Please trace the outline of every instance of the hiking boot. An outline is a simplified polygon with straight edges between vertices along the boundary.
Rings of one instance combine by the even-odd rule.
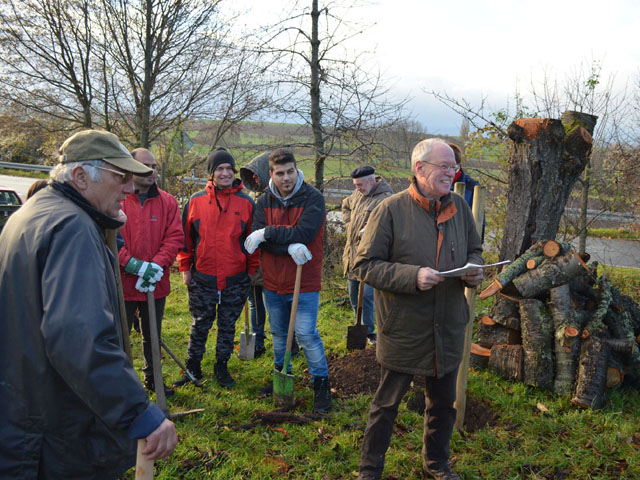
[[[377,336],[374,332],[374,334],[368,334],[367,336],[367,340],[368,344],[372,345],[376,345],[377,341]]]
[[[329,377],[315,377],[313,382],[314,392],[314,412],[319,413],[328,413],[331,408],[331,394],[329,381]]]
[[[264,346],[258,347],[260,346],[256,346],[254,352],[254,358],[258,358],[264,354],[266,353],[266,349]]]
[[[230,388],[235,382],[231,375],[229,373],[226,362],[217,362],[214,366],[214,373],[218,381],[221,386],[226,388]]]
[[[440,468],[429,468],[423,467],[424,472],[427,478],[431,478],[437,480],[462,480],[453,470],[449,465],[445,465],[444,467]]]
[[[186,366],[195,378],[199,381],[202,377],[202,373],[201,368],[199,364],[197,366],[193,365],[189,365],[188,361]],[[173,386],[177,388],[185,385],[191,382],[190,377],[184,372],[180,379],[173,383]]]
[[[155,385],[153,380],[151,379],[145,379],[144,384],[144,385],[147,390],[155,392]],[[175,394],[174,390],[163,384],[164,391],[165,395],[166,398],[170,398],[174,396]]]

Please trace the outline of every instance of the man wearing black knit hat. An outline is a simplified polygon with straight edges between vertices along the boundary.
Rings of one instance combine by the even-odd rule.
[[[254,275],[259,265],[258,254],[248,254],[244,247],[244,241],[251,231],[254,206],[253,200],[243,192],[242,180],[236,178],[235,158],[226,150],[220,147],[210,153],[207,160],[208,169],[211,177],[205,189],[193,195],[183,210],[183,227],[185,235],[185,245],[178,255],[179,269],[188,288],[189,300],[189,309],[192,319],[186,366],[196,378],[203,378],[201,364],[209,331],[217,315],[218,329],[215,357],[214,373],[221,386],[228,388],[235,383],[226,366],[233,350],[236,320],[241,312],[249,291],[250,283],[249,275]],[[179,387],[190,381],[186,374],[173,385]]]
[[[360,282],[352,271],[358,246],[371,212],[382,200],[392,195],[392,190],[389,184],[381,177],[376,177],[374,168],[367,165],[357,167],[350,173],[356,190],[342,201],[341,208],[343,218],[346,228],[346,242],[343,257],[344,274],[348,279],[348,287],[351,305],[356,316],[357,312],[358,297]],[[374,289],[366,283],[363,288],[362,309],[362,323],[368,327],[368,342],[375,344],[377,336],[375,332],[374,309]]]

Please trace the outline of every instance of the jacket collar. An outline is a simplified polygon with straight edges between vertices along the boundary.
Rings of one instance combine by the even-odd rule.
[[[74,187],[67,183],[63,183],[52,181],[51,186],[86,212],[95,223],[102,229],[117,229],[123,226],[125,224],[117,220],[106,215],[89,204],[89,203]]]
[[[215,197],[219,195],[226,196],[234,194],[240,191],[244,188],[241,179],[235,178],[232,184],[229,188],[221,189],[216,188],[211,180],[208,181],[205,189],[211,197]]]
[[[409,193],[412,199],[427,212],[435,212],[437,219],[437,224],[440,224],[452,218],[457,212],[451,193],[446,194],[438,200],[426,198],[419,190],[414,176],[409,187]]]
[[[147,192],[147,199],[153,198],[159,196],[159,189],[156,183],[154,182],[149,188]],[[140,193],[137,189],[134,194],[139,195]]]

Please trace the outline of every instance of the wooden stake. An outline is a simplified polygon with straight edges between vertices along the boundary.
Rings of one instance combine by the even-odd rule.
[[[456,392],[456,400],[454,405],[457,410],[455,427],[462,432],[466,407],[466,397],[471,346],[473,331],[473,320],[475,317],[475,306],[476,288],[465,288],[465,295],[469,309],[469,321],[465,330],[464,348],[461,363],[458,372]],[[486,192],[485,188],[479,185],[474,188],[474,198],[472,212],[478,234],[481,237],[484,216]]]

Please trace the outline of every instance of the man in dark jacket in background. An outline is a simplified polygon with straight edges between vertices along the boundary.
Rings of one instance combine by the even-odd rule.
[[[122,270],[122,283],[129,329],[136,319],[136,312],[140,314],[144,361],[143,372],[145,385],[150,391],[155,391],[153,372],[152,351],[149,328],[149,315],[147,299],[147,292],[152,291],[154,295],[158,338],[161,339],[161,326],[166,299],[170,292],[170,275],[168,269],[174,262],[178,251],[184,242],[184,237],[178,204],[173,196],[157,187],[156,182],[158,167],[155,157],[149,150],[142,148],[131,151],[132,157],[152,170],[152,174],[145,176],[133,175],[135,192],[127,196],[123,205],[123,210],[127,216],[127,222],[121,231],[124,242],[123,246],[119,251],[119,259]],[[157,273],[148,281],[144,281],[142,274],[150,267]],[[173,390],[165,387],[165,394],[170,397],[174,394]]]
[[[463,199],[449,190],[457,169],[452,149],[442,139],[428,139],[419,143],[412,152],[412,167],[414,177],[409,188],[381,202],[372,213],[359,247],[355,262],[355,275],[376,289],[375,299],[378,325],[377,359],[381,366],[381,379],[369,412],[369,418],[363,441],[359,476],[361,480],[380,479],[383,471],[385,454],[389,445],[400,402],[415,375],[426,376],[423,446],[423,467],[427,476],[440,480],[454,480],[460,478],[449,466],[449,445],[456,415],[454,406],[458,366],[462,356],[466,325],[469,320],[469,312],[464,293],[464,286],[477,286],[483,279],[482,269],[475,269],[459,277],[443,277],[438,273],[463,266],[468,262],[482,265],[481,244],[470,209]]]
[[[266,336],[265,334],[266,310],[263,295],[263,284],[261,266],[256,273],[251,279],[251,286],[248,297],[250,309],[250,317],[252,332],[255,333],[255,348],[254,355],[257,359],[266,352],[265,343]],[[266,152],[256,156],[245,166],[240,169],[240,177],[245,188],[254,193],[254,201],[256,201],[268,185],[269,179],[269,158],[270,152]]]
[[[229,389],[235,381],[228,371],[227,363],[234,349],[235,324],[247,299],[250,286],[250,276],[254,275],[259,265],[258,254],[249,255],[243,246],[245,239],[251,230],[254,208],[254,201],[244,193],[242,181],[235,178],[235,159],[227,150],[220,148],[211,152],[208,157],[208,169],[211,177],[204,190],[193,195],[183,210],[183,226],[185,234],[184,248],[178,254],[179,267],[189,294],[189,309],[192,319],[186,366],[196,378],[202,378],[201,362],[205,352],[208,333],[217,317],[218,330],[216,344],[214,373],[220,385]],[[173,385],[182,386],[190,381],[186,373]]]
[[[376,177],[374,168],[370,166],[360,166],[352,171],[351,175],[356,190],[343,200],[341,206],[343,220],[346,226],[346,242],[343,257],[344,273],[347,277],[350,300],[355,315],[357,315],[358,294],[360,283],[352,271],[357,250],[359,243],[372,211],[381,201],[392,194],[392,190],[389,184],[381,177]],[[362,308],[362,323],[368,327],[368,338],[371,343],[376,343],[374,312],[374,289],[369,285],[365,284],[363,289]]]
[[[327,362],[323,344],[317,326],[322,267],[325,208],[324,198],[320,192],[305,182],[302,171],[298,169],[293,153],[285,149],[279,149],[272,152],[269,159],[271,181],[268,188],[258,201],[254,217],[253,232],[246,240],[245,247],[248,252],[253,252],[260,246],[262,250],[262,265],[266,300],[273,342],[275,368],[281,372],[283,368],[296,273],[296,265],[304,265],[295,326],[296,335],[305,355],[314,386],[314,411],[326,414],[330,409],[331,398]],[[288,364],[287,371],[292,367]]]
[[[116,274],[117,262],[105,244],[105,230],[121,228],[125,218],[120,209],[126,194],[133,193],[132,174],[150,173],[149,169],[134,160],[114,134],[87,129],[68,138],[59,150],[59,163],[51,172],[52,182],[29,201],[9,219],[0,238],[0,345],[0,477],[40,479],[116,479],[136,462],[136,439],[146,438],[147,443],[143,453],[150,459],[162,458],[171,453],[177,442],[175,427],[155,404],[151,403],[123,347]]]

